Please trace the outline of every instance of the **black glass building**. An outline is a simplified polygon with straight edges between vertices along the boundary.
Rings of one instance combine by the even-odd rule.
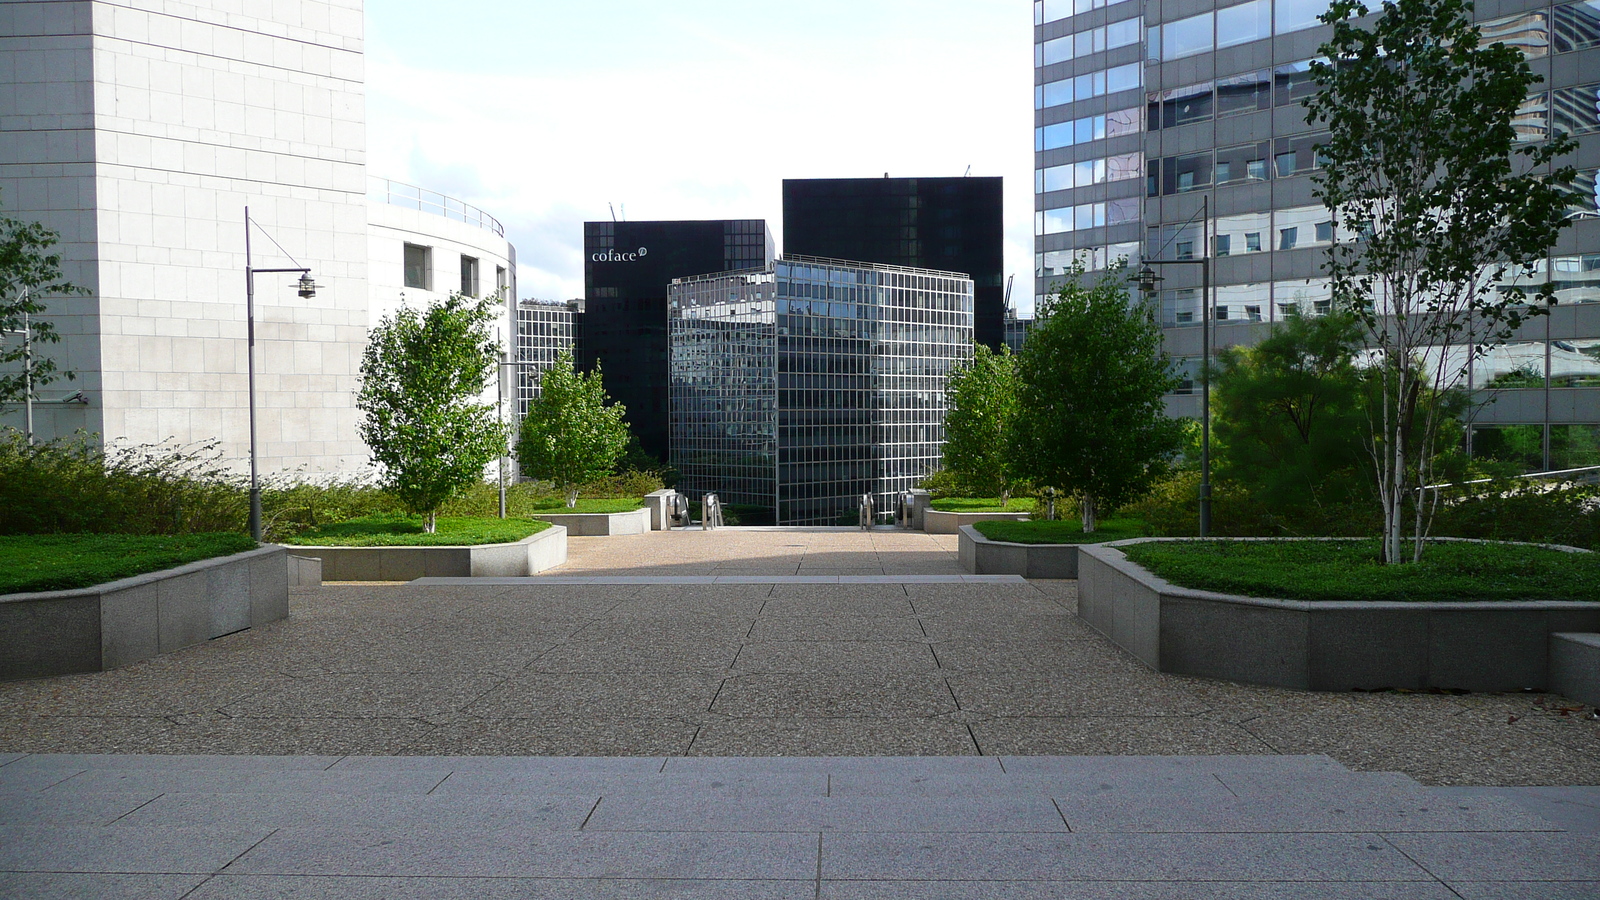
[[[610,398],[626,406],[627,420],[646,452],[664,460],[668,455],[668,403],[669,353],[667,284],[675,278],[762,267],[774,259],[773,241],[765,220],[585,222],[585,310],[578,365],[586,371],[600,365]]]
[[[974,340],[998,350],[1004,343],[1003,236],[1002,179],[998,177],[932,178],[786,179],[783,184],[784,255],[801,255],[966,273],[973,279],[975,290]]]

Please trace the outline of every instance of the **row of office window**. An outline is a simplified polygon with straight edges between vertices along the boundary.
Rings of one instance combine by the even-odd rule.
[[[1140,200],[1135,197],[1042,210],[1036,213],[1036,234],[1041,235],[1071,232],[1138,221],[1141,215]]]
[[[1082,160],[1067,164],[1036,169],[1035,193],[1044,193],[1139,178],[1143,173],[1144,157],[1142,151],[1094,159]]]
[[[433,247],[406,243],[403,246],[403,282],[405,287],[426,290],[434,290]],[[478,296],[480,288],[479,270],[481,265],[479,259],[463,254],[459,256],[459,293],[474,297]],[[507,269],[496,266],[496,289],[502,291],[509,285]]]
[[[1308,173],[1321,166],[1324,160],[1315,147],[1328,136],[1321,134],[1277,139],[1149,160],[1146,195],[1152,197],[1177,194],[1217,186],[1266,181],[1272,178],[1285,178]]]
[[[1146,128],[1152,131],[1238,115],[1295,103],[1315,92],[1316,86],[1311,80],[1310,67],[1313,60],[1305,60],[1279,66],[1147,93]]]
[[[1034,25],[1040,25],[1068,18],[1076,14],[1080,14],[1105,7],[1115,5],[1122,0],[1034,0]]]
[[[1142,37],[1142,18],[1134,17],[1036,44],[1035,67],[1065,62],[1080,57],[1137,43]]]
[[[1036,128],[1036,151],[1044,151],[1085,144],[1091,141],[1129,134],[1136,134],[1142,131],[1143,119],[1137,106],[1113,111],[1102,115],[1089,116]]]
[[[1222,285],[1214,288],[1214,321],[1280,321],[1292,315],[1325,315],[1332,307],[1330,284],[1326,277],[1288,281]],[[1558,306],[1600,302],[1600,253],[1557,257],[1537,263],[1533,276],[1515,282],[1528,291],[1548,278],[1553,283]],[[1600,386],[1600,339],[1573,338],[1554,341],[1549,349],[1552,368],[1548,374],[1552,387]],[[1507,374],[1528,368],[1536,360],[1539,373],[1544,373],[1545,345],[1541,342],[1522,342],[1478,351],[1484,368],[1470,386],[1500,388],[1544,386],[1513,383]],[[1202,306],[1201,289],[1193,287],[1159,291],[1161,324],[1165,326],[1199,325]],[[1460,356],[1459,365],[1467,365],[1467,347],[1451,347],[1448,352]],[[1538,350],[1532,355],[1516,348],[1524,345]],[[1423,352],[1436,355],[1435,348]]]
[[[1035,110],[1091,99],[1102,95],[1137,89],[1142,86],[1143,64],[1131,63],[1041,84],[1035,87]]]
[[[1318,17],[1328,9],[1328,0],[1252,0],[1244,3],[1149,27],[1147,31],[1147,57],[1152,61],[1165,62],[1319,26]],[[1499,42],[1522,50],[1527,56],[1542,56],[1552,51],[1559,53],[1600,45],[1600,0],[1583,0],[1543,10],[1495,18],[1478,23],[1485,44]]]

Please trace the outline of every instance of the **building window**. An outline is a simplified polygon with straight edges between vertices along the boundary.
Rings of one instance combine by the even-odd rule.
[[[1225,257],[1230,255],[1231,235],[1217,235],[1214,237],[1215,255],[1219,257]]]
[[[407,243],[404,247],[404,287],[431,290],[431,248]]]
[[[479,260],[462,254],[460,258],[460,292],[465,295],[474,297],[478,295]]]
[[[1260,252],[1262,248],[1261,241],[1261,237],[1259,232],[1245,233],[1245,242],[1247,252]]]
[[[506,299],[509,286],[508,273],[506,267],[496,266],[496,288],[498,296],[502,299]]]
[[[1315,229],[1316,241],[1320,243],[1329,243],[1333,241],[1333,225],[1331,221],[1323,221],[1315,224]]]
[[[1278,250],[1288,250],[1293,249],[1297,246],[1298,240],[1298,227],[1279,228],[1279,233],[1280,237]]]

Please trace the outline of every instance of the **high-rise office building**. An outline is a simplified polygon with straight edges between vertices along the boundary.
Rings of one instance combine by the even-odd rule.
[[[787,255],[761,271],[677,279],[670,288],[672,342],[671,425],[673,461],[682,474],[679,489],[691,495],[715,491],[723,502],[773,508],[779,525],[853,525],[862,494],[872,494],[881,518],[891,515],[895,497],[937,469],[942,451],[946,377],[955,365],[971,356],[974,284],[966,274]]]
[[[585,306],[580,367],[588,371],[600,365],[610,398],[626,406],[626,419],[647,453],[665,460],[668,454],[667,420],[669,364],[667,285],[676,278],[767,266],[774,257],[773,241],[764,219],[692,221],[586,222],[584,229],[585,261]]]
[[[783,184],[784,255],[802,255],[967,273],[975,283],[975,340],[997,350],[1004,343],[1003,210],[1001,177],[884,178],[848,179],[786,179]]]
[[[1298,102],[1313,90],[1308,67],[1332,29],[1317,22],[1327,0],[1253,0],[1234,4],[1119,0],[1043,0],[1035,3],[1036,300],[1057,284],[1075,259],[1094,272],[1120,257],[1163,259],[1214,257],[1214,298],[1201,299],[1198,266],[1166,266],[1159,300],[1167,348],[1192,375],[1199,367],[1204,308],[1210,304],[1215,346],[1251,343],[1290,311],[1316,315],[1331,308],[1331,295],[1320,266],[1334,234],[1329,215],[1312,192],[1318,134]],[[1537,451],[1520,457],[1529,469],[1600,463],[1586,447],[1600,446],[1600,204],[1592,188],[1572,210],[1574,219],[1543,267],[1559,288],[1560,304],[1551,316],[1529,322],[1504,346],[1486,352],[1454,347],[1466,366],[1466,386],[1495,400],[1476,409],[1470,434],[1478,452],[1499,453],[1534,432]],[[1542,140],[1556,129],[1577,136],[1580,184],[1594,187],[1600,145],[1600,3],[1480,5],[1479,22],[1486,40],[1521,48],[1543,80],[1521,109],[1516,126],[1526,140]],[[1174,414],[1199,415],[1199,399],[1190,386],[1168,400]],[[1210,222],[1200,222],[1201,197],[1209,198]]]
[[[527,414],[529,403],[539,395],[539,375],[552,364],[560,353],[570,351],[575,358],[581,354],[581,338],[584,316],[584,300],[571,300],[564,302],[524,299],[517,303],[516,351],[510,362],[515,364],[506,381],[516,386],[515,414],[518,420]]]

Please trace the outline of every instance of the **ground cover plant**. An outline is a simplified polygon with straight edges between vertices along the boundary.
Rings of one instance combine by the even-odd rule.
[[[87,587],[253,549],[258,545],[245,534],[232,532],[173,535],[77,534],[14,535],[0,536],[0,594],[74,589]]]
[[[1593,553],[1574,553],[1528,545],[1434,540],[1421,560],[1406,566],[1383,565],[1380,538],[1362,540],[1206,541],[1151,542],[1121,548],[1128,558],[1160,577],[1182,587],[1270,598],[1313,601],[1396,601],[1407,602],[1573,600],[1600,602],[1600,562]]]
[[[1148,525],[1136,519],[1112,518],[1100,520],[1093,532],[1083,532],[1081,520],[1037,520],[1020,522],[994,521],[974,523],[973,527],[990,540],[1029,544],[1071,544],[1100,543],[1149,535]]]
[[[549,522],[521,518],[461,517],[436,517],[434,532],[425,531],[425,519],[419,515],[390,515],[370,516],[321,526],[282,540],[284,544],[366,547],[389,546],[456,546],[507,543],[518,541],[551,527]]]
[[[1000,497],[942,497],[931,500],[930,505],[935,510],[947,512],[1030,512],[1034,510],[1036,503],[1035,497],[1009,497],[1003,503]]]

